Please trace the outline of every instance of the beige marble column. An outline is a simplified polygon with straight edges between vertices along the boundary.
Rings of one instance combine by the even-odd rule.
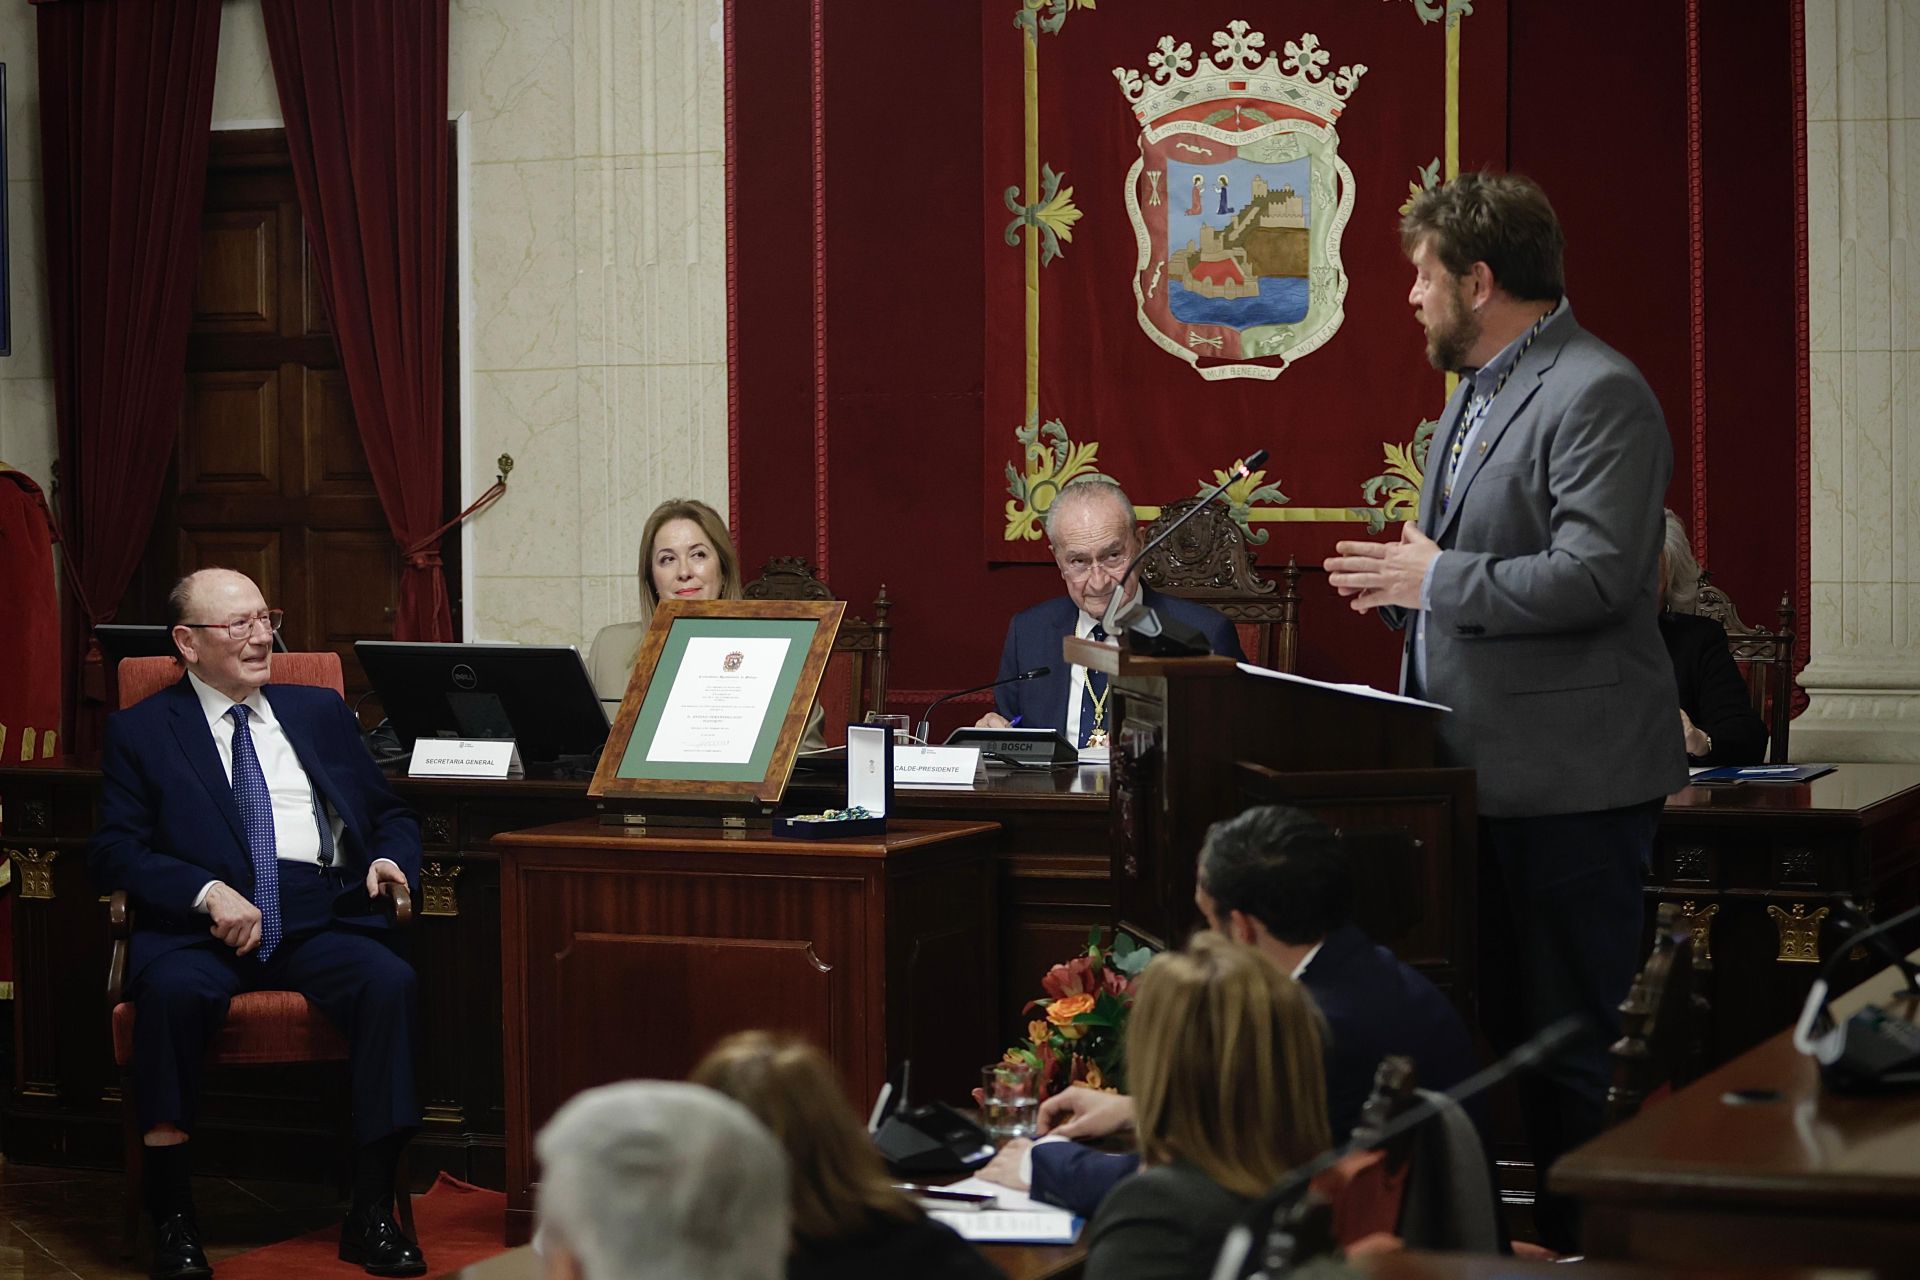
[[[1798,761],[1920,760],[1920,453],[1915,410],[1920,404],[1920,262],[1913,235],[1920,218],[1920,0],[1806,0],[1811,421],[1810,425],[1811,659],[1801,679],[1812,701],[1791,732],[1792,756]]]

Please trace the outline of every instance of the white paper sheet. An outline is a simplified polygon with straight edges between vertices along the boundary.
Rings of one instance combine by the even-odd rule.
[[[1070,1244],[1078,1237],[1079,1221],[1068,1214],[1058,1211],[1013,1211],[989,1209],[985,1210],[932,1210],[927,1216],[950,1227],[964,1239],[980,1242],[1023,1242]]]
[[[1240,670],[1247,673],[1292,683],[1333,690],[1377,700],[1438,709],[1451,712],[1451,708],[1444,705],[1387,692],[1362,684],[1323,682],[1242,662],[1237,664]]]
[[[742,637],[698,636],[689,639],[646,757],[651,762],[744,764],[750,760],[792,641],[785,637]]]

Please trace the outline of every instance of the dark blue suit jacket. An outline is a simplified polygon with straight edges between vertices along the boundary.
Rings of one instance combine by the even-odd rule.
[[[1018,613],[1010,620],[997,679],[1005,679],[1036,667],[1051,667],[1050,675],[996,689],[996,710],[1009,719],[1019,715],[1022,727],[1062,730],[1072,670],[1062,657],[1062,641],[1075,632],[1079,610],[1070,597],[1059,596]],[[1204,633],[1214,654],[1245,660],[1237,632],[1230,621],[1212,608],[1142,587],[1145,604]]]
[[[1371,941],[1358,927],[1347,925],[1330,933],[1300,977],[1326,1020],[1328,1035],[1325,1048],[1330,1128],[1335,1145],[1346,1142],[1371,1091],[1376,1068],[1383,1057],[1396,1053],[1414,1058],[1419,1087],[1439,1091],[1450,1089],[1480,1067],[1469,1033],[1456,1009],[1429,980]],[[1090,1217],[1113,1186],[1137,1168],[1138,1156],[1103,1152],[1071,1142],[1041,1144],[1033,1148],[1033,1196]]]
[[[193,901],[208,880],[217,879],[253,899],[254,875],[238,808],[198,697],[185,678],[109,719],[103,748],[100,822],[87,848],[91,882],[100,893],[124,888],[139,908],[139,926],[132,937],[127,976],[131,981],[156,955],[209,938],[208,917],[193,910]],[[392,859],[417,894],[421,847],[417,820],[392,790],[363,745],[352,712],[331,688],[270,684],[262,689],[306,772],[344,828],[336,852],[339,866],[360,873],[335,908],[343,924],[384,929],[386,924],[359,884],[373,860]]]

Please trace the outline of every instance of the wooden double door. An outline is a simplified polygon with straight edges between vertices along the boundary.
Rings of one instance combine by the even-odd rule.
[[[161,621],[167,591],[179,575],[213,564],[238,569],[258,582],[269,602],[286,610],[284,638],[292,650],[334,650],[342,656],[350,693],[368,687],[353,657],[354,640],[391,637],[402,555],[380,507],[306,235],[283,132],[217,132],[212,140],[178,441],[147,555],[118,613],[119,622]],[[449,395],[444,492],[456,493],[458,443]],[[458,550],[449,539],[446,573],[458,617]],[[451,306],[447,351],[456,350]]]

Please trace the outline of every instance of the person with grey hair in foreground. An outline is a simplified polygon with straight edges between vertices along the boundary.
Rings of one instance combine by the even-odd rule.
[[[564,1105],[538,1135],[535,1149],[542,1168],[536,1244],[547,1280],[781,1280],[789,1234],[787,1159],[771,1135],[742,1105],[706,1087],[676,1082],[630,1081],[584,1091]]]

